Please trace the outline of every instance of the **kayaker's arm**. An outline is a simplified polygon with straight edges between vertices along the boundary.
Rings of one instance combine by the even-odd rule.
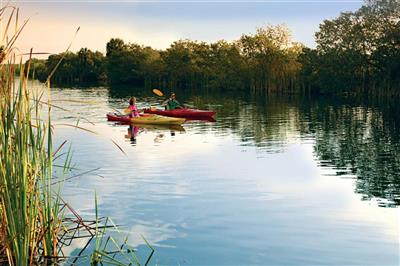
[[[177,104],[176,108],[185,108],[184,105],[179,102],[180,101],[175,100],[176,104]]]
[[[162,102],[162,105],[166,105],[168,102],[169,101],[172,99],[168,98],[166,99]]]
[[[162,102],[162,106],[166,108],[167,108],[168,103],[170,99],[169,98],[167,99]]]

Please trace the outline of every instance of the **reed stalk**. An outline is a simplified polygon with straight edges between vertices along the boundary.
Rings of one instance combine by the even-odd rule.
[[[30,66],[32,51],[26,64],[22,64],[22,58],[17,65],[14,44],[27,22],[26,20],[19,26],[18,16],[19,12],[17,8],[7,6],[0,9],[0,21],[7,21],[5,28],[0,31],[0,176],[0,264],[17,265],[43,265],[59,263],[63,259],[67,259],[63,253],[63,247],[71,244],[78,231],[84,231],[89,241],[79,254],[82,254],[92,239],[96,238],[96,244],[93,252],[90,256],[92,264],[101,263],[106,263],[118,265],[133,264],[140,265],[135,253],[126,243],[120,245],[111,237],[106,238],[107,219],[105,225],[100,225],[96,200],[96,221],[85,221],[60,197],[60,188],[70,167],[70,149],[66,154],[64,164],[53,164],[54,160],[61,157],[58,153],[64,145],[65,141],[53,151],[53,135],[52,130],[54,126],[51,119],[51,108],[56,106],[51,103],[50,80],[55,70],[51,72],[46,82],[47,88],[47,100],[41,99],[45,92],[39,88],[35,90],[29,86],[29,79],[33,76]],[[115,258],[116,254],[108,250],[115,247],[125,260],[121,262]],[[55,180],[53,166],[61,168],[62,176]],[[149,263],[154,251],[146,241],[151,251],[145,265]],[[89,131],[76,125],[62,124]],[[110,248],[109,241],[115,245]],[[123,152],[121,148],[113,141],[116,146]],[[117,229],[114,222],[112,228]],[[106,244],[102,241],[107,238]],[[8,18],[4,19],[6,13]]]
[[[43,263],[45,259],[57,256],[57,238],[62,220],[60,213],[59,195],[55,194],[51,184],[53,169],[52,127],[51,123],[50,106],[42,120],[43,113],[41,101],[42,93],[28,88],[28,80],[31,72],[29,64],[22,64],[22,58],[19,65],[14,64],[16,60],[15,50],[13,44],[26,24],[27,20],[19,27],[18,16],[18,9],[8,6],[0,9],[1,20],[8,11],[8,22],[2,33],[0,48],[0,176],[0,218],[1,222],[0,233],[0,254],[2,261],[12,265],[30,265]],[[12,25],[15,25],[15,30],[10,33]],[[17,67],[18,68],[19,78],[15,75]]]

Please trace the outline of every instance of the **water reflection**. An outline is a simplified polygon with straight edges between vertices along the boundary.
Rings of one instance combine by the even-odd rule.
[[[363,195],[363,199],[368,200],[376,198],[388,200],[389,204],[378,204],[382,206],[400,205],[400,107],[392,101],[383,102],[305,99],[292,97],[276,97],[233,93],[177,91],[183,102],[188,103],[202,109],[211,109],[217,111],[217,123],[192,123],[195,127],[189,126],[198,133],[211,131],[216,135],[222,137],[235,134],[243,146],[255,146],[260,153],[272,153],[283,152],[289,143],[308,141],[314,143],[314,151],[321,167],[336,169],[335,175],[345,178],[355,178],[355,192]],[[139,101],[139,108],[157,105],[163,100],[152,94],[151,90],[133,87],[113,88],[57,89],[53,90],[55,101],[69,97],[77,102],[68,102],[68,109],[75,110],[77,115],[98,123],[104,121],[103,114],[110,110],[124,108],[128,97],[136,95]],[[176,132],[183,132],[183,128],[142,127],[129,129],[126,135],[134,146],[137,142],[137,134],[145,130],[162,131],[169,130],[172,137]],[[59,110],[55,117],[74,121],[77,117]],[[80,101],[92,101],[90,108],[82,108]],[[160,133],[154,142],[160,142],[164,133]]]
[[[386,199],[388,204],[381,203],[378,205],[388,207],[400,204],[400,150],[398,130],[399,122],[398,112],[394,110],[382,110],[372,106],[342,105],[330,105],[316,104],[302,111],[302,115],[311,118],[310,122],[303,126],[309,131],[314,132],[315,140],[314,149],[322,167],[335,167],[336,175],[346,177],[351,176],[356,178],[355,185],[355,192],[363,194],[363,200],[378,199]]]
[[[254,97],[250,95],[239,99],[213,98],[209,95],[202,101],[202,97],[194,97],[192,101],[201,106],[205,106],[205,101],[217,111],[218,117],[218,130],[220,135],[223,131],[236,133],[244,146],[257,146],[261,152],[283,152],[289,143],[301,141],[309,141],[314,143],[314,151],[321,167],[326,168],[334,167],[337,176],[356,179],[355,192],[362,194],[364,200],[378,199],[379,206],[390,207],[400,204],[400,106],[392,102],[377,102],[329,99],[316,100],[297,98],[271,97]]]
[[[54,89],[54,97],[88,98],[96,102],[96,110],[72,104],[76,110],[96,122],[97,130],[116,141],[126,152],[125,158],[111,144],[76,131],[57,131],[57,138],[72,139],[75,148],[74,159],[82,166],[93,168],[100,166],[102,179],[94,175],[86,176],[78,182],[67,182],[64,195],[71,203],[84,214],[93,213],[93,188],[99,196],[99,208],[104,215],[112,217],[130,233],[131,243],[140,250],[143,243],[140,234],[149,238],[157,247],[155,264],[165,265],[188,264],[312,264],[396,264],[398,260],[398,214],[396,208],[382,208],[399,206],[399,153],[399,107],[393,104],[349,101],[255,96],[243,94],[179,91],[180,100],[202,109],[217,110],[216,122],[190,121],[184,124],[184,129],[123,125],[107,122],[104,115],[112,109],[124,109],[128,96],[135,95],[142,107],[157,106],[160,100],[149,91],[126,87],[121,93],[116,89],[102,89],[97,92],[93,90]],[[56,119],[66,119],[71,114],[59,112]],[[136,141],[135,148],[130,145],[132,136]]]
[[[388,204],[379,203],[379,206],[394,206],[400,203],[400,106],[394,101],[388,101],[382,102],[361,100],[315,99],[292,97],[276,97],[265,95],[251,95],[246,93],[198,91],[194,92],[182,90],[176,92],[184,102],[202,109],[211,109],[217,111],[217,123],[212,125],[215,135],[226,136],[233,133],[238,137],[243,146],[255,146],[260,153],[272,153],[283,152],[289,143],[295,143],[301,141],[314,142],[314,152],[319,161],[319,165],[328,169],[335,168],[335,175],[344,178],[355,178],[355,192],[362,194],[364,200],[381,199],[387,200]],[[117,99],[134,93],[143,97],[145,102],[156,105],[160,99],[152,97],[151,92],[137,88],[110,88],[110,98]],[[196,130],[208,130],[200,126]]]
[[[124,136],[128,139],[129,139],[132,145],[136,145],[136,136],[138,135],[139,131],[139,127],[138,127],[131,125],[128,127],[128,134]]]
[[[180,125],[152,125],[142,124],[138,125],[132,124],[128,124],[127,133],[124,137],[129,140],[134,147],[137,143],[137,139],[139,134],[145,131],[150,131],[157,132],[156,136],[155,137],[153,142],[158,143],[162,142],[167,131],[172,138],[176,135],[176,132],[183,133],[185,133],[185,129]],[[126,124],[116,123],[115,124],[116,126],[120,125],[122,126],[126,126]]]
[[[181,238],[186,237],[186,234],[179,231],[177,229],[179,226],[162,221],[159,220],[145,221],[136,220],[133,226],[130,227],[129,231],[132,236],[129,240],[129,244],[135,247],[146,244],[144,238],[137,234],[139,232],[144,236],[146,236],[146,240],[151,243],[153,243],[153,247],[161,247],[176,248],[173,246],[162,244],[166,240],[177,238]]]

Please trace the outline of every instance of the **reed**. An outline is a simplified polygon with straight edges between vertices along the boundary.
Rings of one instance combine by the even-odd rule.
[[[3,261],[7,261],[11,265],[22,265],[42,263],[45,258],[57,257],[57,238],[61,223],[59,197],[55,195],[51,183],[53,168],[52,132],[50,112],[51,108],[48,108],[45,119],[42,119],[42,110],[40,102],[42,93],[28,89],[28,81],[30,70],[30,63],[17,65],[20,75],[16,78],[15,52],[13,45],[28,21],[23,22],[19,27],[18,14],[18,9],[10,6],[0,9],[1,20],[8,13],[7,25],[2,33],[0,72],[0,202],[1,237],[0,250]]]
[[[19,25],[19,11],[16,7],[7,6],[0,9],[0,21],[7,21],[5,28],[1,30],[0,42],[0,264],[17,265],[37,265],[58,263],[62,260],[68,258],[63,255],[63,247],[70,245],[78,233],[87,235],[88,241],[79,254],[82,254],[92,239],[96,239],[96,245],[93,252],[90,256],[92,264],[107,262],[113,264],[123,265],[124,263],[117,260],[114,252],[108,251],[111,247],[107,244],[110,240],[129,263],[140,264],[134,251],[126,245],[126,240],[123,245],[119,245],[113,238],[108,237],[105,245],[102,241],[106,238],[106,228],[110,228],[108,220],[101,226],[96,203],[96,221],[90,221],[82,219],[77,212],[61,198],[60,188],[64,180],[72,178],[67,176],[71,161],[70,150],[62,156],[58,153],[63,147],[66,141],[53,150],[53,135],[52,130],[54,126],[51,119],[51,110],[58,107],[51,103],[50,84],[50,79],[56,69],[52,71],[47,80],[47,96],[44,100],[45,90],[31,88],[28,81],[33,75],[31,68],[31,50],[28,62],[22,65],[22,59],[16,64],[16,50],[13,45],[25,26],[28,20]],[[152,251],[145,264],[146,266],[155,250],[146,242]],[[54,174],[53,167],[57,167],[57,173],[62,173],[56,178]],[[65,160],[61,165],[53,162],[61,158]],[[78,125],[61,124],[85,130]],[[116,146],[123,152],[121,148],[113,141]],[[78,260],[77,256],[72,264]],[[117,229],[113,223],[112,228]]]

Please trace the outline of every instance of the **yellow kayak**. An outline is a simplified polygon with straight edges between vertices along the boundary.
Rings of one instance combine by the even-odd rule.
[[[186,119],[182,118],[168,117],[159,115],[151,114],[142,114],[141,116],[137,117],[130,118],[128,115],[123,115],[115,113],[108,113],[106,118],[110,121],[117,121],[125,123],[141,124],[160,125],[180,125],[186,121]]]
[[[182,118],[169,117],[158,115],[148,115],[144,115],[139,117],[134,117],[130,119],[133,124],[142,124],[161,125],[180,125],[185,122],[186,119]]]

